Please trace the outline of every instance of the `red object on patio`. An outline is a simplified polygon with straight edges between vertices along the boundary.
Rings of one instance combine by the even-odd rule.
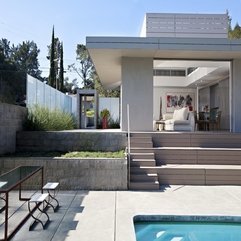
[[[103,117],[102,120],[102,129],[107,129],[108,127],[108,118],[107,117]]]

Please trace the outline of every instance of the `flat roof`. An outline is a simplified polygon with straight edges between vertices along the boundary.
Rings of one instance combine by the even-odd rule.
[[[216,60],[228,61],[241,58],[241,40],[218,39],[204,38],[200,39],[196,38],[169,38],[149,37],[145,38],[141,37],[86,37],[86,45],[100,79],[102,83],[105,87],[112,88],[116,87],[121,84],[121,61],[123,57],[140,58],[164,59],[187,60]]]

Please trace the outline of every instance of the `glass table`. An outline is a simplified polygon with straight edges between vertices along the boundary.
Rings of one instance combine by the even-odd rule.
[[[3,241],[10,239],[23,224],[29,217],[30,215],[25,216],[23,220],[20,220],[20,223],[16,225],[16,226],[13,231],[9,233],[8,230],[8,222],[9,216],[8,218],[9,202],[9,192],[17,188],[18,188],[19,192],[19,200],[23,201],[27,201],[31,198],[22,198],[21,193],[22,189],[21,187],[22,183],[29,179],[30,178],[34,175],[39,172],[41,172],[41,191],[42,193],[43,181],[43,166],[20,166],[16,168],[15,168],[8,172],[1,175],[0,178],[0,191],[1,199],[4,200],[5,204],[0,210],[0,212],[5,211],[4,233],[4,237],[0,240],[5,240]]]

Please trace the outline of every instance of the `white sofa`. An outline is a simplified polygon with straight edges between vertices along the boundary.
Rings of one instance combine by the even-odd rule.
[[[180,109],[174,110],[174,113],[171,114],[169,113],[163,115],[163,118],[165,122],[165,130],[170,131],[194,131],[195,127],[195,121],[194,114],[193,112],[189,112],[188,108],[182,108]]]

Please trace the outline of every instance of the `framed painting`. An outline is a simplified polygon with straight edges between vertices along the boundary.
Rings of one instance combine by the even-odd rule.
[[[167,93],[166,96],[166,112],[174,112],[175,109],[179,109],[184,107],[188,107],[190,111],[192,111],[194,107],[194,102],[195,98],[194,93]]]

